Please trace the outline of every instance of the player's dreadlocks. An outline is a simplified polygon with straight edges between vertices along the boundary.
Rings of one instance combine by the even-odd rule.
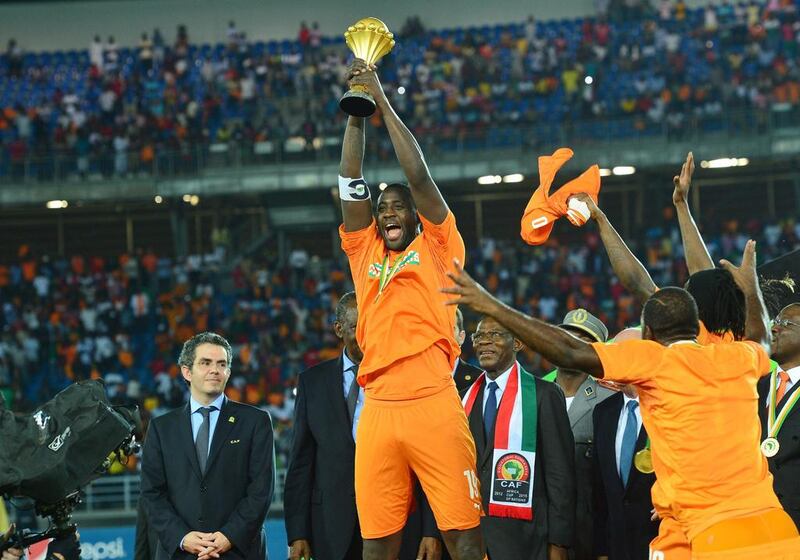
[[[795,292],[795,282],[787,272],[785,277],[781,279],[767,279],[763,277],[758,278],[764,302],[770,319],[774,319],[783,308],[790,303]]]
[[[737,341],[744,337],[745,327],[745,306],[744,295],[736,285],[731,275],[727,270],[716,268],[698,272],[690,276],[685,288],[694,298],[697,304],[700,319],[708,330],[712,333],[721,334],[729,330]]]

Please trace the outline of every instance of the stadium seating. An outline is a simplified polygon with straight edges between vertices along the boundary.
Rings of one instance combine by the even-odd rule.
[[[337,298],[352,286],[345,261],[324,261],[299,250],[283,265],[270,256],[245,262],[227,273],[213,256],[193,256],[177,262],[148,252],[122,256],[115,262],[77,256],[70,259],[37,257],[24,246],[15,262],[0,264],[0,333],[0,388],[20,411],[45,401],[72,381],[97,377],[105,379],[112,402],[138,402],[149,416],[182,404],[186,390],[175,361],[183,341],[206,328],[224,333],[233,344],[235,356],[228,394],[239,400],[270,409],[279,433],[290,429],[296,373],[339,354],[338,341],[330,330]],[[470,272],[500,298],[526,313],[555,323],[569,308],[586,307],[605,321],[612,333],[638,321],[636,306],[614,278],[596,232],[592,227],[569,243],[553,238],[547,244],[533,249],[519,242],[485,240],[470,249],[467,261]],[[800,247],[800,225],[794,221],[779,223],[728,224],[707,242],[713,257],[737,259],[749,235],[758,240],[761,263]],[[637,250],[658,285],[683,285],[686,273],[677,224],[672,220],[650,226]],[[543,372],[550,366],[526,350],[523,360],[531,371]],[[291,438],[277,438],[280,461],[285,461]],[[470,347],[465,345],[465,357],[474,360]],[[467,329],[475,328],[467,315]]]
[[[429,134],[442,150],[499,148],[522,145],[531,138],[552,144],[562,124],[581,140],[609,140],[670,134],[687,127],[710,131],[723,129],[725,120],[740,111],[784,114],[796,111],[800,100],[800,74],[794,60],[798,49],[798,15],[796,2],[712,5],[716,16],[709,21],[705,8],[647,14],[635,19],[582,18],[436,30],[399,38],[394,53],[382,62],[380,72],[392,98],[411,127]],[[24,54],[20,70],[12,72],[11,52],[0,60],[0,176],[13,181],[28,177],[44,180],[97,173],[109,176],[136,173],[192,173],[209,160],[208,154],[240,151],[242,164],[264,162],[263,142],[274,142],[270,157],[315,158],[341,133],[344,116],[337,107],[348,53],[340,36],[322,38],[319,47],[303,46],[297,41],[248,41],[238,34],[227,44],[153,45],[153,62],[143,60],[137,47],[106,48],[101,67],[91,66],[89,51],[67,51]]]

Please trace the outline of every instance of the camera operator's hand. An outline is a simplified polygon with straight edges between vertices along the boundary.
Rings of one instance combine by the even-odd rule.
[[[47,559],[54,558],[58,560],[80,560],[80,551],[79,537],[75,532],[68,535],[51,541],[48,546],[47,553]]]
[[[4,550],[2,554],[2,560],[18,560],[22,557],[23,553],[22,549],[14,548],[9,548],[11,549]]]
[[[199,555],[209,549],[216,549],[216,546],[213,540],[213,534],[196,531],[192,531],[185,536],[182,542],[182,548],[184,551],[194,555]]]
[[[23,550],[16,548],[10,548],[3,551],[1,560],[19,560],[23,555]],[[15,524],[11,524],[5,534],[0,535],[0,545],[5,545],[14,534],[16,529]]]

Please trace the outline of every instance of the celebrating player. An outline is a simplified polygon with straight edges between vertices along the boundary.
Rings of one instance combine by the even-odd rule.
[[[357,377],[365,389],[366,400],[358,426],[355,466],[356,501],[364,544],[364,559],[389,560],[396,558],[412,495],[412,475],[422,483],[449,552],[455,560],[478,560],[484,556],[480,529],[480,497],[475,470],[475,447],[451,374],[460,349],[454,337],[455,309],[444,306],[440,289],[448,283],[446,275],[455,258],[464,259],[465,247],[453,217],[429,171],[417,142],[390,105],[373,66],[356,59],[348,71],[349,85],[363,85],[376,100],[408,184],[390,183],[377,198],[374,216],[370,192],[361,174],[365,140],[364,119],[349,117],[344,137],[339,183],[344,222],[340,229],[343,250],[347,254],[356,289],[359,311],[357,337],[364,354]]]
[[[658,497],[654,488],[654,502],[668,505],[670,515],[677,521],[691,543],[692,559],[758,558],[790,559],[800,544],[797,529],[776,498],[764,455],[759,451],[760,437],[755,383],[769,371],[769,336],[766,314],[755,272],[755,242],[749,241],[739,268],[723,260],[723,265],[744,295],[746,319],[743,341],[721,344],[698,345],[699,323],[697,306],[688,291],[672,287],[659,290],[646,301],[641,318],[643,340],[633,340],[612,344],[587,344],[562,330],[522,314],[496,300],[461,269],[451,276],[457,285],[442,291],[460,296],[452,304],[464,304],[499,321],[525,343],[559,366],[579,369],[613,381],[634,384],[639,391],[643,421],[651,437],[653,463],[658,481]]]

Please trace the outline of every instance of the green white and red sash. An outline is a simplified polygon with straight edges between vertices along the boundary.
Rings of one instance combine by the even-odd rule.
[[[771,360],[770,382],[769,387],[768,402],[767,435],[770,438],[776,438],[784,422],[789,414],[794,408],[800,398],[800,390],[794,391],[786,400],[778,413],[777,390],[779,373],[777,363]]]
[[[489,497],[489,515],[493,516],[529,520],[533,519],[532,502],[538,419],[535,379],[515,362],[510,374],[498,408],[495,424],[492,481]],[[467,416],[470,415],[485,378],[485,372],[473,384],[467,392],[462,401]]]

